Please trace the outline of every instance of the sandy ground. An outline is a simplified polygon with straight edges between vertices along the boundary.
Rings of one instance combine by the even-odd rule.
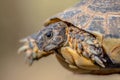
[[[40,61],[36,61],[30,68],[29,66],[25,64],[24,60],[23,55],[18,55],[17,53],[17,49],[22,45],[18,43],[19,39],[20,39],[39,30],[42,26],[43,22],[49,17],[61,11],[77,2],[79,0],[0,0],[0,80],[120,80],[120,75],[118,74],[101,76],[99,75],[85,75],[81,74],[77,75],[63,68],[58,62],[54,55],[52,55],[46,58],[42,58]]]

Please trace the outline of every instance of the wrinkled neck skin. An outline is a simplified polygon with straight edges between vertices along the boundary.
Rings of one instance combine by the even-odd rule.
[[[84,49],[82,48],[87,49],[83,47],[87,46],[86,47],[88,46],[86,45],[95,45],[102,46],[100,45],[99,44],[95,36],[92,34],[84,30],[78,28],[74,26],[70,26],[66,28],[66,37],[67,35],[66,43],[65,41],[62,47],[70,47],[70,48],[75,50],[78,51],[79,54],[79,50],[83,50]]]

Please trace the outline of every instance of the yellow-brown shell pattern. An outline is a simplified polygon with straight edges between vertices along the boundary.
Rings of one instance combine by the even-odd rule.
[[[102,33],[106,38],[110,37],[108,38],[120,38],[120,0],[83,0],[74,6],[70,8],[65,10],[65,11],[60,13],[53,17],[57,17],[61,19],[62,20],[69,22],[74,25],[85,30],[92,31],[96,31]]]

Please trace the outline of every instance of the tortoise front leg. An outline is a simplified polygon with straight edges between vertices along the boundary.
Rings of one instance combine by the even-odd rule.
[[[69,67],[73,68],[73,66],[76,67],[88,70],[99,70],[99,67],[95,65],[92,61],[82,56],[83,55],[80,56],[76,51],[69,47],[62,47],[61,49],[61,53],[65,60],[69,65]]]

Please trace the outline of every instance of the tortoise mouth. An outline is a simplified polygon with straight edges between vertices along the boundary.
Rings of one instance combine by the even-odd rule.
[[[19,41],[24,44],[23,45],[23,46],[19,48],[18,52],[19,54],[23,53],[25,57],[25,60],[27,64],[32,65],[33,61],[36,60],[37,60],[43,57],[44,56],[49,55],[49,54],[54,52],[52,51],[47,52],[39,49],[36,41],[32,38],[26,38]]]

